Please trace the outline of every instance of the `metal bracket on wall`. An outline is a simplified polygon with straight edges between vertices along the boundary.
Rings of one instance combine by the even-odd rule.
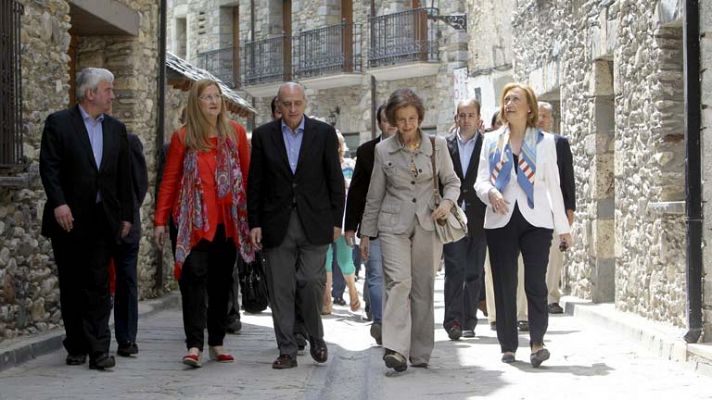
[[[463,31],[467,31],[467,14],[443,15],[439,15],[439,9],[434,7],[431,1],[431,7],[426,9],[429,19],[442,21],[446,23],[452,27],[457,30]]]

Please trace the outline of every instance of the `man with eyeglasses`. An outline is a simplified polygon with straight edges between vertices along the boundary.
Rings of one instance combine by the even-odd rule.
[[[248,186],[248,211],[251,239],[257,249],[262,249],[266,260],[266,273],[275,333],[280,355],[271,365],[276,370],[297,367],[298,344],[294,331],[296,306],[304,321],[304,327],[309,336],[310,354],[315,361],[322,363],[327,361],[328,351],[323,338],[323,328],[321,319],[322,295],[325,284],[325,262],[328,245],[340,235],[345,197],[344,180],[338,156],[338,142],[334,128],[325,123],[304,116],[307,102],[304,86],[289,81],[279,87],[277,105],[282,117],[258,127],[253,133],[251,161]]]

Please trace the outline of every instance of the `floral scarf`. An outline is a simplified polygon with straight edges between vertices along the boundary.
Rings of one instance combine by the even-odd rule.
[[[231,196],[230,213],[230,223],[233,224],[235,235],[233,239],[244,261],[249,262],[254,261],[255,254],[249,238],[249,231],[246,196],[237,148],[232,139],[219,137],[217,148],[217,162],[215,174],[215,180],[217,188],[217,200]],[[188,150],[185,155],[183,163],[183,171],[177,219],[178,230],[175,257],[175,276],[179,279],[183,263],[187,258],[194,244],[191,239],[193,230],[208,232],[210,228],[208,219],[207,206],[203,200],[204,196],[203,187],[199,174],[198,165],[198,150]]]

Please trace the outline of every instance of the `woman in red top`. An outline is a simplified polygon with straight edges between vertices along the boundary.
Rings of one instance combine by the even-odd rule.
[[[211,358],[220,362],[231,362],[235,359],[223,349],[226,328],[227,308],[233,268],[238,250],[246,263],[254,260],[254,251],[250,244],[245,191],[249,166],[249,148],[244,127],[227,119],[222,94],[216,82],[209,80],[200,80],[193,85],[189,93],[185,125],[172,135],[156,205],[154,234],[158,247],[162,248],[166,235],[166,225],[171,214],[178,228],[176,243],[174,273],[181,289],[184,327],[188,352],[183,358],[183,363],[195,367],[200,367],[206,321]]]

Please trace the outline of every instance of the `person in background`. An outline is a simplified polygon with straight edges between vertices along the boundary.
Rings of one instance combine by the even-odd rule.
[[[444,255],[445,277],[444,289],[445,307],[443,326],[451,340],[457,340],[462,336],[469,338],[474,338],[477,321],[477,307],[479,302],[482,276],[486,252],[486,240],[483,227],[484,221],[485,205],[477,198],[474,188],[483,137],[479,132],[480,122],[480,104],[475,98],[458,102],[455,117],[456,129],[447,139],[448,150],[453,161],[454,170],[461,182],[459,202],[467,217],[468,234],[456,242],[445,244],[443,249]]]
[[[246,188],[250,158],[246,132],[243,127],[227,118],[225,105],[220,88],[215,81],[204,79],[194,83],[189,92],[185,125],[172,135],[156,204],[154,236],[158,247],[162,249],[166,236],[166,226],[171,213],[178,229],[176,244],[174,272],[180,286],[187,352],[182,360],[184,364],[197,368],[202,365],[202,351],[204,344],[204,331],[207,324],[210,358],[221,363],[233,362],[235,358],[222,347],[226,331],[228,298],[237,251],[247,263],[254,259],[254,251],[251,245],[247,220]]]
[[[376,114],[378,126],[381,133],[378,137],[359,146],[357,150],[356,164],[347,197],[345,224],[345,235],[347,242],[354,242],[356,234],[361,223],[374,164],[375,150],[376,146],[396,133],[397,128],[389,123],[385,113],[385,103],[378,107]],[[377,237],[371,237],[369,248],[369,256],[366,260],[366,296],[369,300],[369,309],[373,322],[370,329],[370,333],[378,345],[382,345],[382,323],[384,286],[383,275],[383,261],[380,242]]]
[[[569,142],[567,138],[554,132],[554,121],[552,113],[553,108],[550,103],[541,101],[539,103],[539,118],[538,127],[544,131],[554,134],[556,148],[558,171],[559,169],[560,184],[569,225],[572,225],[574,220],[574,213],[576,208],[575,201],[575,182],[573,164],[573,159]],[[561,251],[557,242],[553,241],[550,248],[549,263],[547,269],[547,275],[546,279],[548,291],[548,312],[552,314],[560,314],[564,311],[559,302],[561,295],[559,288],[561,278],[563,259],[563,252]]]
[[[569,247],[572,242],[559,182],[554,137],[536,128],[538,117],[537,97],[529,86],[511,82],[504,87],[500,105],[500,117],[504,125],[486,136],[483,144],[475,189],[480,199],[486,204],[485,227],[490,257],[497,316],[497,335],[501,349],[503,363],[513,363],[518,345],[518,339],[515,313],[516,309],[517,261],[521,252],[524,264],[524,281],[529,311],[530,345],[530,360],[533,367],[538,367],[551,356],[543,343],[548,324],[546,277],[548,253],[554,227],[560,234],[557,240]]]
[[[356,312],[360,307],[360,301],[355,282],[355,266],[353,261],[352,252],[353,242],[347,243],[345,236],[342,235],[330,246],[334,249],[328,249],[325,265],[326,273],[326,283],[323,296],[323,302],[322,315],[328,315],[332,313],[331,296],[332,274],[333,267],[340,268],[349,291],[351,311]],[[345,179],[345,186],[348,191],[353,169],[353,161],[344,157],[347,150],[343,135],[336,129],[339,147],[338,149],[340,162]]]

